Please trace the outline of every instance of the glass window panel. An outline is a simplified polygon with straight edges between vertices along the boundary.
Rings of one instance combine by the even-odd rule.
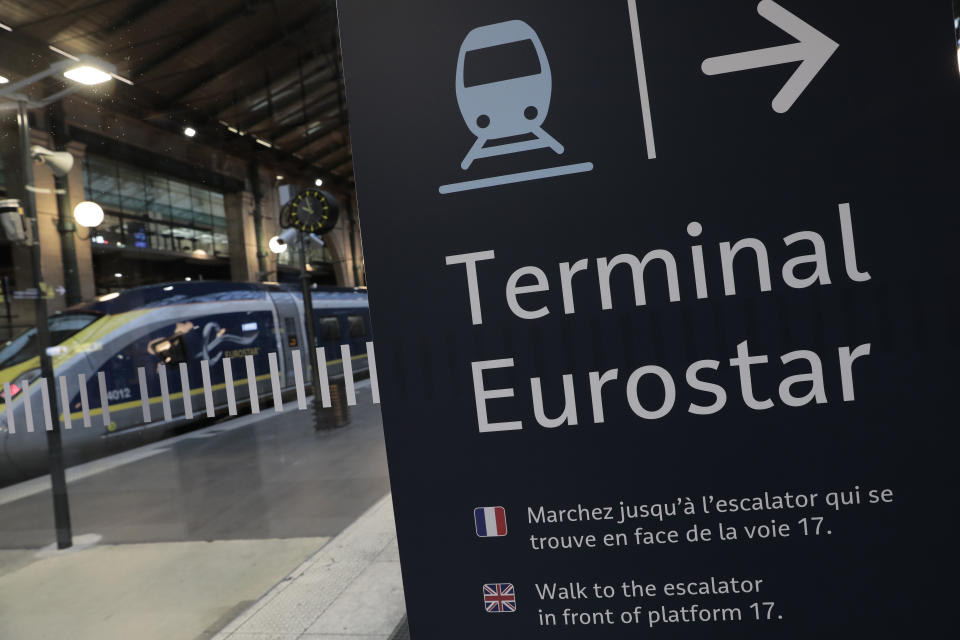
[[[147,223],[141,220],[127,219],[125,222],[126,242],[128,246],[135,248],[149,248],[149,232]]]
[[[216,218],[225,218],[226,216],[224,198],[223,194],[214,192],[211,192],[211,199],[212,215]]]
[[[317,333],[319,341],[324,342],[341,341],[341,330],[339,317],[335,316],[320,316],[317,321],[318,329]]]
[[[171,229],[170,225],[152,222],[147,225],[149,236],[149,246],[153,249],[165,251],[176,251],[174,243],[171,237]]]
[[[184,253],[191,253],[195,247],[195,233],[193,229],[184,227],[172,226],[172,233],[173,251]]]
[[[214,251],[215,255],[225,257],[229,255],[227,237],[226,233],[215,232],[213,233]]]
[[[197,214],[199,219],[204,219],[204,216],[209,217],[211,213],[210,192],[202,188],[190,186],[191,202],[191,209]],[[209,223],[206,219],[203,221]]]
[[[143,172],[124,165],[119,165],[120,203],[123,211],[139,215],[143,215],[147,212],[145,182]]]
[[[97,227],[91,238],[91,242],[96,245],[111,246],[123,246],[122,225],[121,220],[118,216],[110,214],[105,214],[103,223]]]
[[[190,186],[186,183],[171,179],[169,182],[169,188],[171,212],[171,221],[175,223],[190,224],[194,221],[191,206]]]
[[[147,204],[151,219],[167,221],[171,220],[170,189],[168,180],[162,176],[152,174],[147,176]]]
[[[96,156],[87,156],[86,160],[88,197],[94,199],[97,195],[106,194],[112,194],[115,198],[119,193],[119,187],[117,178],[116,165],[108,160],[100,158]]]
[[[359,315],[350,315],[347,317],[349,329],[349,334],[351,338],[365,338],[367,333],[366,329],[366,325],[364,317]]]
[[[109,211],[129,213],[132,217],[124,222],[120,218],[110,217],[112,226],[106,223],[98,243],[143,248],[186,253],[202,250],[209,255],[227,256],[226,218],[224,195],[206,188],[147,171],[106,158],[92,155],[85,159],[87,198],[94,200]]]
[[[195,246],[195,250],[201,250],[205,252],[209,255],[214,255],[213,234],[208,231],[197,231],[194,237]]]

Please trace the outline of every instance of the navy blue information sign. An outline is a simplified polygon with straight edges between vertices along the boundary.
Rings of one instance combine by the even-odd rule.
[[[340,0],[342,45],[387,446],[411,633],[415,640],[513,638],[676,638],[769,639],[942,637],[951,626],[956,585],[958,375],[957,290],[960,79],[951,2],[768,0],[486,0],[482,2]]]

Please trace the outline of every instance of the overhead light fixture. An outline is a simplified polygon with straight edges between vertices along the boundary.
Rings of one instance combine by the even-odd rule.
[[[257,143],[268,148],[272,148],[273,144],[268,141],[259,138],[255,138],[256,143]]]
[[[184,135],[190,138],[192,138],[196,136],[197,132],[193,127],[187,126],[183,128],[183,131]]]
[[[13,31],[13,28],[3,23],[0,23],[0,29],[2,29],[6,31],[11,32]]]
[[[192,281],[192,278],[190,277],[186,277],[185,276],[184,281],[188,282]]]
[[[4,76],[0,75],[0,84],[5,84],[9,83],[9,79]]]
[[[317,187],[321,187],[323,183],[323,181],[321,178],[317,178],[315,181],[315,186]]]
[[[173,291],[174,287],[172,285],[168,285],[168,286],[163,287],[163,291],[167,292],[172,291]]]
[[[99,297],[97,301],[103,302],[115,299],[120,296],[120,292],[113,292]]]
[[[77,224],[86,228],[91,228],[99,226],[104,221],[104,212],[101,206],[94,202],[90,201],[84,201],[77,204],[74,209],[74,218]]]
[[[62,74],[67,78],[78,83],[89,86],[98,85],[108,81],[112,78],[111,74],[96,67],[89,64],[82,64],[68,69]]]
[[[276,178],[277,181],[281,181],[284,180],[284,176],[282,175],[277,175]]]
[[[123,276],[123,274],[118,272],[113,275],[117,278],[122,278]]]

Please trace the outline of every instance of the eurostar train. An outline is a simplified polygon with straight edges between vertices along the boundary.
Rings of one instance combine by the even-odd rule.
[[[206,418],[207,386],[217,415],[223,415],[229,402],[223,358],[229,358],[235,402],[241,405],[251,400],[245,357],[253,357],[256,393],[265,400],[261,406],[272,407],[273,389],[270,358],[274,355],[281,390],[295,390],[297,353],[307,344],[302,294],[279,285],[230,283],[205,281],[152,285],[110,294],[50,316],[50,327],[55,379],[42,384],[35,328],[21,334],[0,347],[0,485],[43,474],[47,469],[46,425],[51,419],[42,398],[49,392],[57,396],[65,462],[69,466],[156,439]],[[353,370],[358,374],[367,370],[367,341],[372,339],[366,292],[352,289],[319,290],[312,293],[317,346],[325,348],[330,379],[342,374],[341,345],[349,345]],[[162,410],[161,377],[165,378],[170,405],[169,420]],[[146,419],[141,392],[141,374],[146,385],[150,418]],[[309,364],[304,351],[300,373],[309,385]],[[69,398],[69,410],[64,413],[63,398]],[[187,388],[181,384],[185,373]]]

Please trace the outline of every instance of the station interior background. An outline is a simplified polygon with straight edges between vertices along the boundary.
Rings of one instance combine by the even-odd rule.
[[[308,263],[316,284],[356,286],[365,284],[334,1],[217,0],[201,3],[176,0],[46,1],[4,1],[0,21],[13,29],[2,31],[0,74],[11,82],[87,54],[117,67],[111,82],[75,92],[45,109],[31,111],[31,142],[45,147],[70,151],[76,162],[66,181],[70,203],[63,215],[68,223],[74,206],[85,199],[99,203],[107,215],[97,228],[72,230],[59,219],[53,174],[39,167],[35,172],[41,242],[46,264],[63,266],[43,274],[52,291],[63,291],[51,301],[51,309],[130,287],[176,279],[298,282],[298,260],[293,250],[277,256],[268,249],[268,240],[279,232],[279,208],[301,189],[322,180],[322,187],[340,203],[340,222],[321,247],[310,246]],[[21,293],[33,285],[27,255],[0,238],[0,273],[4,302],[0,311],[0,339],[32,323],[32,303]],[[0,161],[0,197],[14,196],[18,185],[15,110],[0,111],[0,139],[5,141]],[[29,87],[31,96],[47,97],[64,87],[63,78],[52,77]],[[79,285],[65,276],[64,246],[75,245]]]
[[[235,637],[386,638],[403,629],[404,604],[379,408],[367,360],[372,343],[335,2],[326,0],[6,0],[0,3],[0,210],[15,199],[30,222],[29,197],[36,200],[37,237],[24,240],[0,232],[0,639],[203,639]],[[339,220],[301,255],[296,241],[277,249],[295,197],[309,189],[338,204]],[[72,169],[57,177],[53,164],[37,162],[34,145],[73,156]],[[310,334],[301,293],[302,279],[313,284],[314,334]],[[313,401],[320,371],[328,378],[333,406],[317,407]],[[85,227],[77,205],[91,201],[103,210],[102,222]],[[94,68],[91,84],[69,77],[83,66]],[[329,354],[322,362],[306,347],[311,338]],[[53,339],[41,353],[40,324],[49,328]],[[65,474],[50,473],[61,450]]]

